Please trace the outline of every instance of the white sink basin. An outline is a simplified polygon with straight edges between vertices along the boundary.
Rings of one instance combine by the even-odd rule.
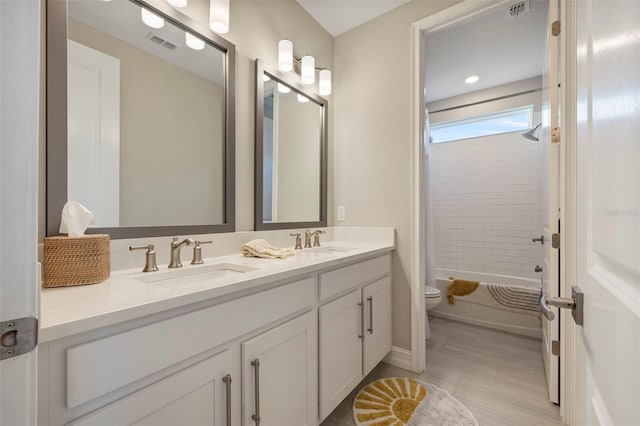
[[[164,284],[173,284],[192,283],[210,280],[216,280],[239,275],[248,272],[256,270],[256,268],[240,265],[227,263],[216,264],[198,267],[191,267],[186,266],[182,269],[163,272],[157,272],[147,273],[144,275],[136,277],[135,279],[145,283]]]
[[[329,254],[334,254],[347,252],[357,249],[352,247],[334,246],[319,246],[321,247],[312,248],[311,251],[316,253]]]

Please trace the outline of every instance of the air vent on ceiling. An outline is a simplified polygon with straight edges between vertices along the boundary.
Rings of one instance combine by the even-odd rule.
[[[173,50],[177,48],[177,45],[161,37],[160,37],[152,32],[150,32],[145,38],[156,44],[157,44],[169,50]]]
[[[530,0],[524,0],[510,5],[507,10],[507,18],[516,18],[530,10]]]

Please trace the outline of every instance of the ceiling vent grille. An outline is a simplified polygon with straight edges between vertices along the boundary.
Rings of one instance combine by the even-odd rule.
[[[530,10],[530,0],[524,0],[510,5],[507,10],[507,18],[516,18]]]
[[[145,38],[150,41],[165,48],[169,50],[173,50],[177,48],[177,45],[151,32]]]

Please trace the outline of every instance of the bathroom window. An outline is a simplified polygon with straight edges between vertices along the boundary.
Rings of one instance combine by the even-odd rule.
[[[532,127],[533,105],[532,105],[474,117],[469,119],[457,120],[435,123],[430,126],[431,143],[438,143],[505,133],[527,130]]]

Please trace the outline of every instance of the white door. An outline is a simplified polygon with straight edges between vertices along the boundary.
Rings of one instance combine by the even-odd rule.
[[[559,189],[559,144],[552,142],[551,137],[552,129],[558,126],[558,49],[559,37],[551,35],[551,23],[558,19],[558,0],[550,0],[549,7],[546,52],[543,70],[542,123],[539,135],[540,141],[543,145],[544,167],[543,171],[547,195],[543,212],[544,217],[543,244],[544,261],[542,267],[542,292],[549,297],[559,297],[559,253],[557,249],[552,248],[551,241],[552,235],[559,232],[559,201],[558,197]],[[542,351],[550,401],[559,404],[559,358],[552,353],[552,342],[560,340],[558,308],[550,307],[555,314],[555,318],[552,322],[542,316]]]
[[[68,177],[68,199],[80,202],[94,213],[92,226],[115,227],[119,226],[119,209],[120,169],[119,165],[120,147],[120,63],[118,59],[68,39],[68,155],[67,173]]]
[[[582,0],[577,3],[578,60],[577,77],[577,210],[577,283],[585,294],[584,327],[574,327],[577,334],[577,400],[576,425],[640,425],[640,145],[638,137],[640,131],[640,1],[612,1]]]
[[[245,426],[255,425],[268,426],[309,426],[317,424],[317,318],[315,312],[309,312],[271,330],[265,332],[247,341],[242,344],[243,422]]]
[[[2,357],[20,352],[13,344],[22,345],[21,328],[14,336],[10,322],[15,318],[36,317],[38,312],[39,280],[37,272],[37,187],[38,165],[38,126],[39,48],[40,3],[31,1],[0,1],[0,315],[2,343],[8,345],[0,347]],[[36,423],[36,351],[31,351],[22,355],[0,361],[0,425],[31,425]]]
[[[320,399],[319,403],[321,420],[328,416],[362,379],[362,334],[361,319],[362,315],[361,290],[357,289],[319,308],[319,327]]]
[[[364,332],[363,359],[364,375],[368,374],[391,350],[391,281],[390,277],[385,277],[366,286],[362,289],[365,313]]]

